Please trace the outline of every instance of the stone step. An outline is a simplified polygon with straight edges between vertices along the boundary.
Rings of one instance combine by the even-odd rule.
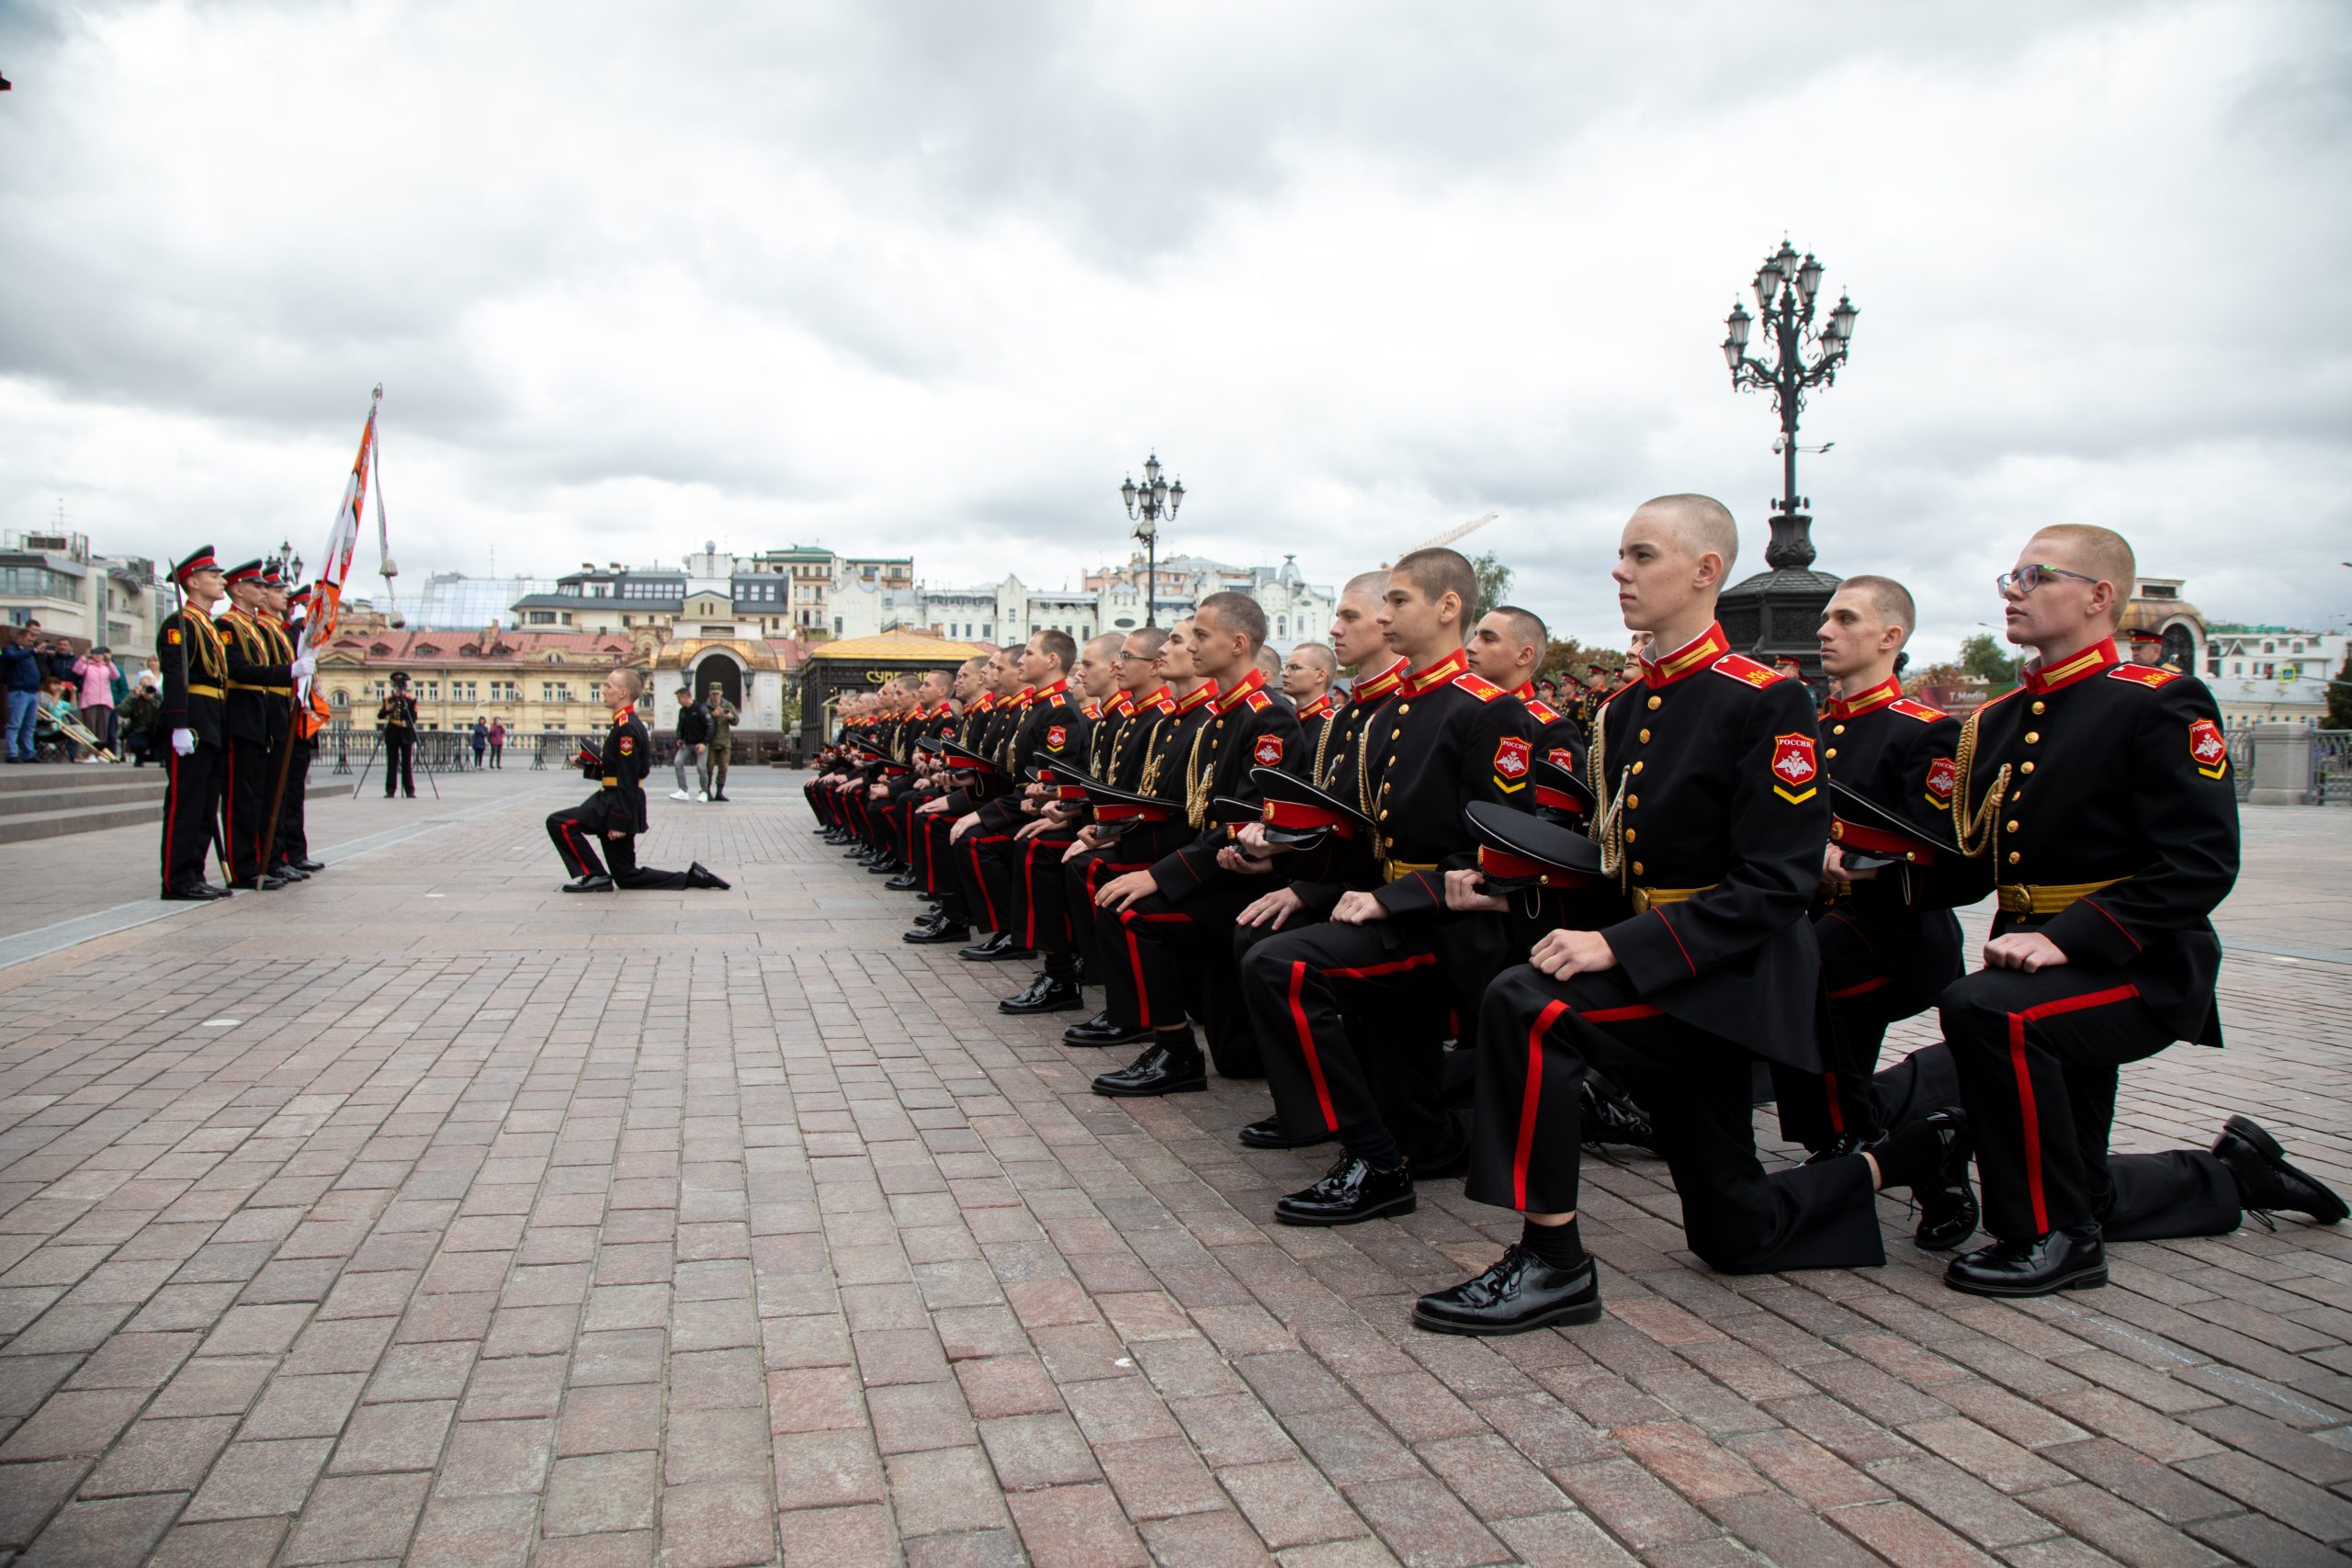
[[[17,790],[0,794],[0,821],[12,817],[85,807],[114,807],[152,804],[163,800],[167,791],[166,782],[159,770],[146,770],[119,782],[110,778],[79,786],[65,785],[40,790]]]
[[[26,763],[0,765],[0,798],[13,793],[79,786],[88,783],[117,778],[160,777],[156,768],[137,769],[129,764],[100,763]]]
[[[0,845],[129,827],[160,828],[162,795],[159,791],[152,797],[41,811],[0,815]],[[309,799],[350,795],[353,787],[348,784],[313,784],[306,791]]]

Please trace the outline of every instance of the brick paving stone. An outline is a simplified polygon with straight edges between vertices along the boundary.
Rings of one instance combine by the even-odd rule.
[[[1608,1273],[1609,1316],[1592,1327],[1487,1343],[1417,1335],[1404,1321],[1411,1292],[1487,1260],[1509,1223],[1433,1182],[1409,1222],[1316,1233],[1269,1224],[1272,1195],[1313,1176],[1317,1153],[1244,1153],[1229,1134],[1264,1109],[1254,1081],[1159,1104],[1097,1101],[1054,1026],[993,1012],[1006,976],[895,942],[906,908],[809,837],[790,776],[751,773],[739,815],[658,814],[656,833],[708,835],[690,853],[741,871],[733,893],[571,907],[551,893],[537,820],[555,794],[528,773],[442,781],[484,809],[285,894],[181,914],[0,976],[0,1552],[254,1563],[371,1554],[425,1562],[678,1563],[1118,1561],[1626,1562],[1942,1561],[2032,1564],[2321,1561],[2352,1540],[2352,1241],[2302,1225],[2115,1250],[2110,1287],[2047,1303],[1992,1303],[1945,1292],[1890,1201],[1885,1269],[1732,1280],[1695,1264],[1656,1160],[1618,1158],[1588,1168],[1587,1232]],[[2352,1183],[2352,1079],[2323,1047],[2352,992],[2352,815],[2249,808],[2245,878],[2221,915],[2227,1054],[2169,1052],[2124,1074],[2119,1147],[2204,1143],[2227,1110],[2265,1120],[2325,1179]],[[384,926],[369,953],[278,958],[323,910],[405,908],[421,885],[453,895],[446,914]],[[74,889],[151,875],[152,835],[128,830],[75,840]],[[368,803],[327,801],[320,816],[377,829]],[[1895,1028],[1891,1053],[1932,1038],[1932,1020]],[[2284,966],[2264,943],[2323,954]]]

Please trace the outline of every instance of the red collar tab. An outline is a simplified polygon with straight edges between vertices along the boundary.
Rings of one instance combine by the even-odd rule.
[[[1247,674],[1228,690],[1216,698],[1215,711],[1222,715],[1240,705],[1249,695],[1263,687],[1265,677],[1263,670],[1253,666]]]
[[[1104,712],[1121,717],[1130,716],[1135,710],[1135,703],[1131,694],[1123,689],[1115,692],[1104,706]]]
[[[1842,697],[1825,705],[1821,717],[1831,720],[1845,719],[1859,716],[1899,700],[1903,694],[1897,678],[1890,676],[1880,683],[1850,698]]]
[[[1536,699],[1534,683],[1531,681],[1510,690],[1510,694],[1520,699],[1524,703],[1533,703]]]
[[[1331,695],[1327,692],[1298,709],[1297,716],[1302,723],[1310,721],[1332,711],[1334,704]]]
[[[1174,699],[1173,712],[1181,715],[1215,701],[1216,694],[1215,682],[1204,682],[1202,685],[1182,699]]]
[[[980,695],[971,705],[970,711],[977,713],[985,713],[992,710],[996,703],[996,694],[992,692],[983,692]]]
[[[1164,684],[1136,701],[1136,711],[1157,708],[1164,713],[1172,713],[1175,709],[1175,703],[1170,688]]]
[[[634,704],[627,705],[614,716],[614,721],[616,725],[628,722],[634,717]]]
[[[1700,637],[1660,660],[1653,660],[1645,655],[1639,660],[1645,683],[1654,689],[1672,684],[1706,667],[1730,650],[1728,641],[1719,623],[1713,623]]]
[[[1035,691],[1035,700],[1041,702],[1051,701],[1068,690],[1069,683],[1067,676],[1057,680],[1047,686]]]
[[[1418,696],[1464,673],[1468,668],[1467,649],[1458,649],[1432,665],[1404,679],[1400,688],[1403,695],[1409,698]]]
[[[2115,641],[2110,637],[2071,657],[2060,664],[2046,671],[2038,665],[2028,668],[2024,673],[2024,688],[2037,694],[2059,690],[2086,679],[2120,661]]]
[[[1355,682],[1350,699],[1360,704],[1376,702],[1385,698],[1403,682],[1407,673],[1407,660],[1401,656],[1372,676]]]

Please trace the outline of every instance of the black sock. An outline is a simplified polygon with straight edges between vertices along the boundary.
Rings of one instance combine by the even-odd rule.
[[[1048,978],[1059,981],[1075,983],[1079,966],[1077,955],[1073,952],[1047,950],[1044,956],[1044,972]]]
[[[1386,1172],[1403,1165],[1404,1157],[1391,1132],[1380,1119],[1373,1118],[1338,1129],[1340,1141],[1348,1153],[1364,1160],[1376,1170]]]
[[[1943,1154],[1943,1143],[1939,1125],[1923,1119],[1907,1123],[1869,1152],[1879,1167],[1881,1190],[1910,1187],[1934,1181],[1939,1173]]]
[[[1530,1218],[1524,1220],[1521,1246],[1529,1255],[1556,1269],[1566,1271],[1581,1266],[1587,1257],[1581,1244],[1577,1222],[1573,1219],[1561,1224],[1542,1224]]]

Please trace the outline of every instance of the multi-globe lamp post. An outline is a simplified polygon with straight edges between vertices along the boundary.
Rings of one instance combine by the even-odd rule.
[[[1734,648],[1763,659],[1794,658],[1808,672],[1818,675],[1816,631],[1820,612],[1837,588],[1838,577],[1811,570],[1816,553],[1810,537],[1809,501],[1796,493],[1797,431],[1807,391],[1830,385],[1847,360],[1859,310],[1843,293],[1834,308],[1821,310],[1824,266],[1813,254],[1801,254],[1786,241],[1766,257],[1753,282],[1758,314],[1736,302],[1722,347],[1735,389],[1770,391],[1781,426],[1775,446],[1783,461],[1783,491],[1773,508],[1765,558],[1769,570],[1737,583],[1722,595],[1722,621]],[[1763,331],[1752,355],[1749,347],[1759,323]]]
[[[1127,475],[1120,490],[1130,520],[1135,522],[1134,536],[1147,544],[1148,557],[1146,607],[1146,626],[1156,626],[1156,547],[1159,523],[1163,518],[1172,522],[1184,497],[1184,487],[1180,478],[1171,483],[1162,477],[1162,468],[1154,451],[1144,465],[1145,481],[1139,486]]]

